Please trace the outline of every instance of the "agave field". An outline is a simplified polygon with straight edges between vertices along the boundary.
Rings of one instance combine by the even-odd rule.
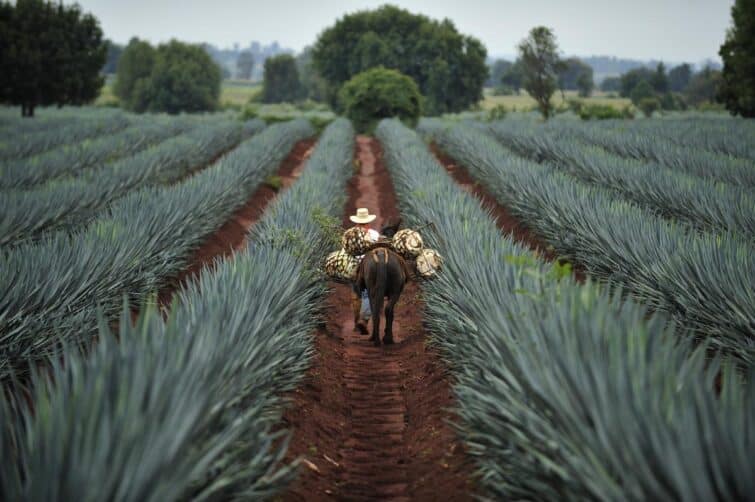
[[[318,337],[334,320],[324,305],[339,300],[348,321],[351,298],[336,299],[318,268],[333,247],[337,224],[361,186],[382,187],[376,199],[396,198],[406,227],[421,227],[425,243],[446,259],[438,278],[421,283],[423,333],[441,361],[452,399],[453,432],[472,468],[463,490],[486,500],[746,500],[755,494],[755,129],[749,122],[723,118],[684,118],[587,123],[558,118],[545,125],[523,116],[498,122],[421,120],[416,132],[393,118],[380,122],[373,138],[357,137],[350,121],[339,117],[318,133],[306,119],[269,124],[223,114],[164,116],[88,109],[41,110],[35,120],[21,120],[0,109],[0,455],[0,500],[299,500],[289,491],[305,473],[349,499],[348,457],[335,454],[350,445],[349,424],[318,423],[317,434],[344,434],[342,444],[300,444],[285,413],[297,404],[298,391],[374,388],[377,382],[320,378]],[[261,214],[243,230],[243,245],[218,256],[188,281],[178,281],[217,232],[236,222],[263,187],[271,187],[296,147],[311,145],[291,180],[260,207]],[[503,232],[490,209],[449,175],[435,152],[443,152],[562,260],[554,264]],[[412,438],[398,433],[390,438],[410,459],[381,458],[383,482],[418,456]],[[356,417],[396,413],[346,399],[335,406]],[[401,338],[395,348],[364,348],[371,362],[401,351]],[[366,172],[358,154],[366,147],[380,169]],[[298,411],[303,420],[322,420],[309,406]],[[368,343],[367,339],[338,337],[328,343]],[[564,260],[584,271],[585,281],[574,277]],[[169,305],[157,298],[166,289],[176,289]],[[442,448],[433,470],[448,469]],[[312,500],[329,500],[329,491],[310,493]],[[349,358],[347,345],[327,356]],[[398,431],[414,417],[399,418]],[[383,493],[404,488],[397,481]],[[414,383],[395,381],[397,390]]]
[[[604,256],[605,270],[588,263],[588,270],[606,283],[577,284],[502,235],[480,205],[445,174],[420,138],[397,122],[387,120],[378,129],[406,216],[413,222],[436,221],[432,244],[446,257],[447,267],[438,279],[427,286],[427,321],[455,376],[460,421],[459,430],[478,463],[480,478],[488,492],[503,499],[584,500],[744,500],[753,494],[753,442],[755,382],[749,367],[739,373],[732,358],[706,357],[706,344],[695,345],[680,313],[655,300],[650,280],[629,298],[619,286],[636,287],[643,270],[635,270],[619,261],[619,252]],[[675,237],[660,232],[687,230],[679,225],[653,220],[654,214],[593,187],[582,187],[555,168],[520,159],[478,128],[427,123],[421,128],[468,168],[490,190],[555,245],[584,251],[570,255],[578,260],[610,251],[610,247],[587,255],[588,244],[612,245],[611,229],[635,244],[637,256],[643,260],[643,236],[655,237],[657,245]],[[750,363],[752,352],[753,270],[751,243],[732,235],[701,236],[696,231],[685,231],[686,242],[675,250],[709,254],[697,274],[655,277],[655,284],[680,287],[675,282],[687,278],[688,296],[705,289],[712,303],[717,293],[732,303],[709,306],[710,336]],[[722,276],[709,286],[695,285],[692,278],[706,280],[704,268],[734,266],[742,266],[727,284]],[[676,256],[657,256],[651,261],[657,275],[678,263]],[[570,208],[590,223],[583,226],[597,233],[590,241],[577,234],[579,219],[570,219]],[[613,266],[618,278],[608,275],[608,260],[616,256]],[[735,323],[714,325],[713,319],[735,319]],[[688,320],[700,329],[702,313]],[[721,393],[717,395],[712,382],[720,377]]]
[[[711,174],[699,177],[655,161],[627,161],[589,143],[559,139],[578,131],[574,136],[587,137],[598,129],[556,125],[527,134],[521,124],[465,125],[446,126],[429,120],[420,128],[491,191],[496,198],[565,257],[584,266],[591,275],[623,288],[639,301],[668,314],[698,337],[751,365],[755,360],[755,233],[755,196],[751,188],[711,180],[720,173],[733,173],[742,165],[755,172],[752,161],[726,157],[728,163],[710,167]],[[664,148],[644,139],[657,152]],[[600,137],[615,133],[601,129]]]

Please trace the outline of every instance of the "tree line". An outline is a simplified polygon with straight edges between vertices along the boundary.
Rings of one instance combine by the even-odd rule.
[[[595,86],[592,67],[576,57],[572,57],[564,59],[559,59],[554,68],[556,75],[556,87],[563,95],[566,90],[577,91],[580,97],[589,97],[593,93]],[[490,68],[490,77],[487,82],[488,86],[493,88],[494,95],[506,95],[519,94],[523,88],[525,73],[522,60],[518,59],[513,62],[502,59],[493,62]]]
[[[689,64],[681,64],[668,71],[663,63],[659,63],[654,70],[642,67],[630,70],[619,77],[605,79],[601,85],[602,91],[619,92],[622,97],[630,98],[633,104],[649,116],[656,110],[679,110],[709,102],[720,101],[731,113],[755,118],[755,0],[736,0],[732,8],[732,25],[719,52],[724,64],[723,71],[718,71],[708,67],[695,74]],[[532,29],[527,37],[518,44],[519,57],[515,62],[497,61],[492,65],[491,80],[500,93],[519,92],[521,87],[536,100],[539,109],[545,119],[554,113],[551,97],[557,89],[577,89],[582,97],[588,96],[594,87],[591,68],[576,58],[561,59],[553,30],[540,26]]]
[[[338,113],[352,108],[355,92],[342,93],[345,84],[366,71],[380,67],[411,79],[420,95],[418,106],[422,114],[433,115],[466,110],[480,102],[484,83],[493,83],[500,93],[527,91],[537,102],[545,117],[551,114],[550,98],[556,91],[577,90],[581,96],[589,96],[595,87],[592,68],[577,58],[561,58],[553,32],[545,27],[535,27],[518,46],[519,56],[515,62],[497,61],[489,70],[486,64],[487,50],[477,38],[460,33],[450,19],[439,21],[389,5],[346,15],[322,32],[313,45],[296,57],[286,54],[266,58],[261,100],[271,102],[311,99],[328,102]],[[0,76],[0,102],[21,106],[23,116],[32,116],[36,106],[83,104],[96,98],[103,83],[103,72],[116,71],[115,92],[123,106],[134,111],[195,111],[216,109],[223,70],[211,59],[207,45],[194,45],[173,41],[156,47],[134,38],[125,48],[103,40],[98,20],[75,5],[68,6],[43,0],[0,1],[0,60],[3,70]],[[720,73],[710,68],[694,74],[689,65],[680,65],[668,71],[662,63],[655,69],[639,68],[603,82],[601,89],[620,93],[644,110],[673,109],[715,98],[722,101],[733,114],[755,116],[755,0],[736,0],[732,10],[732,25],[719,52],[725,65]],[[242,78],[250,76],[256,60],[248,50],[238,53],[235,70]],[[386,83],[386,74],[372,74],[379,82]],[[414,89],[405,89],[409,98]]]
[[[621,76],[608,78],[601,83],[601,91],[617,93],[622,97],[630,98],[634,105],[648,112],[656,109],[673,110],[685,109],[689,106],[698,106],[716,101],[721,87],[722,72],[709,67],[695,72],[690,64],[684,63],[676,66],[667,71],[664,63],[658,63],[655,69],[645,68],[638,68],[628,71]]]

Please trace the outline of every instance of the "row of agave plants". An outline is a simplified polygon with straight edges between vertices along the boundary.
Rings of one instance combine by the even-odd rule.
[[[82,171],[78,176],[41,185],[36,189],[7,191],[0,202],[0,245],[16,246],[31,241],[38,240],[47,233],[57,230],[72,230],[90,221],[104,208],[115,200],[136,189],[155,184],[168,184],[178,181],[196,169],[207,164],[221,154],[262,129],[265,123],[257,119],[243,124],[237,121],[219,120],[198,122],[186,132],[157,144],[131,156]]]
[[[637,133],[661,138],[683,147],[688,147],[745,159],[755,160],[755,145],[752,140],[755,135],[755,125],[746,119],[727,116],[719,117],[711,117],[677,118],[669,120],[637,120],[630,123],[624,121],[620,127]]]
[[[308,366],[312,348],[311,332],[317,319],[317,302],[325,287],[315,267],[331,246],[328,222],[341,214],[346,182],[351,173],[354,132],[349,122],[340,118],[326,128],[300,179],[274,202],[254,228],[246,249],[207,270],[175,298],[165,322],[155,309],[146,309],[132,325],[125,310],[117,337],[110,333],[106,322],[99,325],[99,343],[85,356],[70,348],[54,366],[49,379],[37,373],[30,405],[0,402],[0,450],[5,453],[0,470],[0,497],[4,500],[113,500],[132,501],[261,499],[278,493],[294,475],[296,466],[281,463],[287,444],[284,431],[276,430],[282,406],[281,394],[294,388]]]
[[[87,344],[96,334],[98,310],[110,320],[117,315],[124,294],[136,305],[144,303],[150,294],[180,272],[203,239],[222,225],[232,214],[277,167],[296,142],[315,134],[310,122],[298,120],[270,126],[194,176],[174,185],[147,187],[135,191],[116,201],[100,216],[78,233],[54,232],[37,243],[0,250],[0,292],[0,378],[5,379],[14,372],[38,361],[46,361],[60,350],[60,342]]]
[[[573,124],[563,121],[557,129],[566,139],[580,139],[595,144],[624,157],[655,162],[666,167],[704,178],[749,187],[755,187],[755,171],[751,157],[740,158],[699,148],[689,144],[680,145],[657,135],[637,131],[620,123],[614,123],[614,127],[590,124],[585,126]],[[746,136],[736,141],[742,144],[742,148],[748,148],[752,141],[751,136]],[[745,125],[744,130],[751,129]],[[668,128],[673,129],[673,123]]]
[[[73,116],[66,114],[58,114],[46,120],[38,117],[33,120],[24,120],[14,117],[2,128],[2,139],[0,139],[0,162],[4,162],[10,159],[17,159],[40,154],[58,146],[72,144],[87,139],[115,133],[127,127],[132,121],[133,117],[118,111],[98,109],[91,109],[84,113],[78,113]]]
[[[68,176],[75,176],[86,169],[129,156],[187,131],[201,119],[186,117],[175,118],[158,116],[138,119],[131,122],[130,126],[115,133],[71,144],[65,144],[47,151],[41,154],[3,162],[2,174],[0,176],[0,187],[4,190],[14,189],[19,190],[32,189],[44,183]]]
[[[613,190],[622,196],[664,217],[688,224],[700,230],[718,233],[730,232],[739,234],[744,239],[755,240],[755,196],[751,188],[715,182],[661,166],[652,162],[624,158],[583,142],[561,137],[550,127],[535,126],[527,127],[514,121],[501,121],[490,125],[474,124],[485,129],[518,154],[535,161],[552,165],[585,182]],[[434,128],[440,124],[428,124]]]
[[[498,200],[569,260],[583,265],[591,275],[622,287],[654,308],[668,313],[699,337],[710,341],[713,346],[736,356],[750,366],[755,360],[755,263],[752,242],[733,235],[690,232],[687,227],[665,219],[616,195],[613,191],[583,183],[558,169],[521,158],[478,129],[466,127],[462,124],[451,128],[436,128],[434,138],[440,147],[469,170]]]
[[[458,429],[476,463],[482,495],[500,499],[571,500],[733,500],[749,498],[755,488],[753,460],[755,456],[755,383],[751,373],[740,375],[726,360],[706,358],[705,346],[694,346],[663,313],[654,313],[614,289],[592,282],[578,284],[558,266],[545,264],[507,237],[502,236],[486,210],[447,175],[418,136],[397,121],[383,121],[377,129],[405,218],[410,226],[433,221],[435,230],[422,235],[446,258],[443,274],[423,287],[426,306],[425,320],[450,367],[457,399]],[[720,396],[714,390],[717,374],[721,379]]]

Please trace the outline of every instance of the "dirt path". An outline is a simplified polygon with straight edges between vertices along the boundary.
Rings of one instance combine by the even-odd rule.
[[[169,305],[175,291],[191,280],[197,277],[205,266],[212,266],[215,260],[229,256],[243,247],[249,230],[262,215],[269,204],[281,192],[288,188],[298,178],[314,148],[316,141],[314,137],[297,143],[280,165],[275,175],[281,178],[281,185],[278,191],[263,183],[252,195],[245,204],[234,213],[228,221],[206,239],[189,260],[189,266],[166,287],[159,292],[158,299],[160,306],[164,308]]]
[[[337,284],[326,300],[327,319],[317,334],[315,360],[304,385],[293,395],[294,404],[286,413],[284,425],[294,432],[287,460],[302,456],[305,460],[299,478],[283,500],[430,500],[442,498],[449,500],[471,500],[470,469],[462,448],[446,421],[453,418],[447,410],[453,403],[450,387],[436,354],[425,346],[426,337],[421,325],[422,305],[418,287],[411,282],[404,291],[396,309],[394,324],[395,345],[375,348],[366,337],[353,330],[349,287]],[[361,169],[348,183],[349,199],[345,208],[344,227],[352,226],[347,217],[358,207],[366,207],[378,217],[373,227],[378,228],[387,220],[398,217],[397,203],[389,175],[382,163],[380,145],[372,138],[358,136],[355,156]]]
[[[537,255],[548,261],[555,261],[558,257],[552,247],[535,234],[517,218],[510,213],[506,207],[497,202],[495,198],[469,174],[465,168],[455,163],[455,160],[445,154],[433,144],[431,150],[436,158],[461,188],[478,198],[486,209],[490,211],[500,231],[505,235],[509,235],[517,242],[528,247]],[[584,268],[577,264],[572,264],[575,279],[579,282],[584,282],[586,277]],[[561,259],[561,263],[566,262]]]

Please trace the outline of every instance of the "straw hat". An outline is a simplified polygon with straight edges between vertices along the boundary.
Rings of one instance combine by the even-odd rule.
[[[352,215],[348,218],[353,222],[359,224],[364,224],[369,223],[375,220],[377,216],[370,214],[367,208],[357,208],[356,215]]]

